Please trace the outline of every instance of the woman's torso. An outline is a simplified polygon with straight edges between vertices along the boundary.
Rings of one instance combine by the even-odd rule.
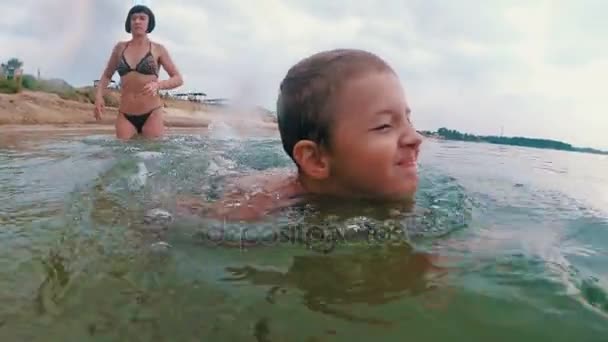
[[[121,98],[119,112],[130,114],[143,114],[162,105],[162,102],[158,94],[148,95],[143,94],[144,87],[149,83],[158,79],[159,61],[156,44],[149,42],[141,46],[136,46],[129,42],[123,43],[119,64],[116,71],[118,72],[121,78]]]

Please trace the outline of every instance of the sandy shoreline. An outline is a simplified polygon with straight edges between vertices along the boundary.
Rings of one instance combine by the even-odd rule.
[[[115,107],[107,107],[101,121],[96,121],[93,116],[94,104],[62,99],[57,95],[49,93],[24,91],[17,94],[0,94],[0,134],[25,132],[46,131],[54,131],[105,132],[113,134],[115,119],[119,110]],[[264,135],[272,134],[277,132],[277,124],[271,114],[260,110],[252,109],[247,111],[234,109],[207,107],[186,101],[172,100],[165,100],[165,110],[164,119],[168,133],[175,132],[203,132],[215,124],[221,123],[227,125],[240,134],[260,132]]]

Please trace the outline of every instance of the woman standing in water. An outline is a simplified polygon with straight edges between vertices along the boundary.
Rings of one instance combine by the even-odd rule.
[[[114,73],[118,72],[121,78],[121,97],[119,111],[115,125],[116,129],[116,136],[120,139],[130,139],[137,133],[141,134],[146,137],[158,137],[164,134],[163,104],[158,93],[160,89],[171,89],[181,86],[183,81],[167,50],[163,45],[151,41],[147,35],[155,29],[155,17],[153,13],[148,7],[141,5],[135,5],[128,13],[125,23],[125,31],[132,34],[132,39],[125,42],[118,42],[113,49],[109,60],[100,78],[96,92],[95,109],[95,120],[100,120],[105,106],[103,92],[107,87]],[[170,78],[162,81],[158,79],[160,66],[166,70]]]

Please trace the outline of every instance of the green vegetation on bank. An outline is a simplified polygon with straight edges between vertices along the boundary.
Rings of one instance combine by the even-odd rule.
[[[568,151],[582,152],[608,155],[608,151],[603,151],[591,148],[585,148],[575,147],[567,143],[559,141],[547,139],[520,137],[484,136],[480,136],[467,133],[462,133],[458,131],[445,128],[439,128],[436,132],[428,131],[420,131],[420,133],[426,136],[433,136],[448,140],[479,142],[517,146],[559,150]]]
[[[51,79],[47,80],[43,79],[37,79],[31,75],[23,75],[20,82],[14,79],[0,79],[0,93],[11,94],[16,94],[24,90],[37,91],[54,94],[58,95],[61,99],[89,103],[94,103],[95,99],[95,91],[93,87],[75,88],[63,80],[59,79]],[[118,104],[114,97],[107,96],[107,93],[104,97],[107,106],[117,106]]]
[[[42,79],[29,74],[21,74],[15,72],[22,70],[23,62],[16,58],[11,58],[5,63],[1,63],[0,74],[0,93],[11,94],[16,94],[24,90],[37,91],[55,94],[62,99],[88,103],[94,103],[95,99],[95,91],[93,87],[75,88],[62,79]],[[107,106],[117,106],[118,102],[111,96],[104,96]]]

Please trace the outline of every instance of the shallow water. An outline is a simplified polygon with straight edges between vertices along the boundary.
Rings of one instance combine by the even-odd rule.
[[[161,141],[116,142],[110,135],[61,135],[30,137],[0,147],[0,341],[293,341],[402,340],[533,341],[604,341],[608,330],[608,161],[605,156],[470,143],[426,141],[421,156],[421,185],[413,211],[350,205],[332,207],[307,205],[282,212],[262,223],[229,225],[175,213],[176,194],[189,194],[213,201],[230,175],[291,165],[277,139],[219,139],[222,135],[173,135]],[[215,245],[220,227],[227,238],[240,242],[235,249]],[[322,236],[305,234],[312,227],[323,232]],[[173,216],[161,223],[163,210]],[[259,246],[242,243],[244,235]]]

